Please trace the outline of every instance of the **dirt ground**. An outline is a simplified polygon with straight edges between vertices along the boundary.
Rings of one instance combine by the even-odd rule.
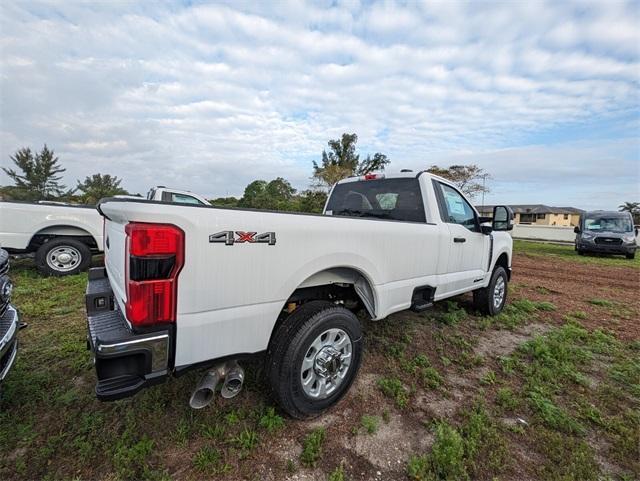
[[[416,393],[409,410],[392,411],[387,422],[383,423],[375,434],[368,434],[362,429],[354,429],[363,413],[382,415],[390,404],[377,387],[375,381],[386,374],[388,359],[377,350],[375,343],[369,342],[364,362],[357,380],[346,399],[328,414],[313,422],[293,422],[290,430],[254,467],[264,475],[264,479],[325,480],[332,468],[342,463],[350,479],[371,480],[407,480],[406,464],[410,454],[428,451],[433,442],[433,434],[425,427],[440,419],[452,419],[484,389],[481,382],[483,376],[499,357],[508,355],[524,342],[566,322],[567,314],[583,312],[580,321],[587,329],[605,328],[614,332],[620,340],[640,340],[640,269],[576,263],[545,257],[520,254],[514,257],[510,297],[551,302],[558,308],[545,313],[534,321],[514,330],[488,330],[483,332],[462,323],[455,327],[466,336],[475,337],[473,355],[485,360],[482,365],[470,369],[444,368],[444,388]],[[325,454],[317,469],[311,471],[305,470],[291,474],[273,471],[274,457],[281,464],[297,459],[300,453],[300,440],[309,429],[317,426],[326,427],[332,442],[325,447]],[[512,452],[518,460],[511,472],[500,478],[522,481],[539,479],[528,466],[537,462],[525,448]],[[438,338],[425,326],[414,331],[414,345],[425,351],[437,351]],[[505,424],[516,425],[527,422],[518,416],[502,418]],[[403,313],[378,323],[393,323],[400,317],[420,317],[420,315]],[[590,302],[603,298],[612,302],[608,309]],[[461,305],[470,310],[470,297],[457,299]],[[608,460],[601,458],[601,464],[606,465]]]
[[[539,256],[531,256],[524,254],[514,255],[512,282],[524,297],[535,300],[547,300],[553,302],[559,308],[552,317],[560,323],[567,312],[583,311],[587,313],[587,317],[581,321],[585,326],[593,328],[606,328],[616,333],[618,338],[626,340],[640,340],[640,270],[632,267],[613,267],[601,265],[581,264]],[[613,314],[590,302],[599,299],[612,300],[617,307]]]

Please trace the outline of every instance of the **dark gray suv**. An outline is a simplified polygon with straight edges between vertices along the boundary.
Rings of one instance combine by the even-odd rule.
[[[590,252],[617,254],[625,255],[629,259],[634,259],[637,246],[636,237],[639,229],[634,228],[633,219],[629,212],[602,211],[591,211],[581,215],[580,225],[575,227],[574,231],[577,235],[575,239],[575,248],[580,255]]]

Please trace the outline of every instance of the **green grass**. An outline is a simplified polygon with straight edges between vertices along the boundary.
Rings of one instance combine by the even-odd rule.
[[[589,331],[574,320],[524,344],[513,354],[505,380],[519,380],[522,384],[517,389],[499,390],[495,402],[507,411],[524,406],[528,407],[534,428],[532,432],[534,444],[545,460],[539,468],[539,477],[543,479],[597,479],[599,470],[592,447],[583,440],[588,435],[602,440],[608,448],[608,459],[616,459],[619,465],[630,470],[640,471],[637,455],[640,427],[640,416],[634,408],[634,403],[640,396],[640,363],[636,343],[621,343],[611,333],[598,329]],[[600,379],[596,389],[590,386],[594,368]],[[589,434],[589,430],[598,430],[597,434]]]
[[[438,319],[442,323],[448,325],[455,325],[462,321],[468,317],[466,310],[458,306],[457,302],[451,301],[445,301],[445,312],[441,313]]]
[[[508,450],[507,441],[501,429],[482,404],[477,404],[472,408],[463,413],[463,422],[461,426],[457,427],[447,422],[440,422],[435,424],[435,439],[431,451],[427,454],[410,457],[407,467],[407,474],[411,479],[422,480],[440,480],[453,481],[483,478],[486,472],[498,474],[504,471],[508,466]]]
[[[605,299],[595,298],[594,299],[590,299],[588,302],[593,305],[604,307],[611,307],[615,304],[613,302]]]
[[[400,380],[396,378],[382,378],[378,380],[378,386],[385,395],[393,399],[399,408],[404,408],[407,406],[409,399],[409,393]]]
[[[343,464],[340,464],[335,470],[330,473],[328,477],[328,481],[345,481],[346,477],[346,476]]]
[[[585,264],[627,267],[640,268],[640,258],[638,255],[634,260],[627,259],[623,256],[604,255],[596,254],[590,254],[583,256],[579,256],[572,245],[566,245],[518,240],[514,240],[513,244],[515,255],[524,254],[535,256],[543,256],[561,260]]]
[[[496,393],[496,404],[500,407],[507,411],[511,411],[515,409],[519,406],[519,402],[517,397],[511,388],[506,387],[504,388],[500,388]]]
[[[264,415],[262,415],[259,421],[259,425],[268,431],[271,432],[284,427],[285,423],[284,418],[275,413],[275,408],[269,407],[266,411]]]
[[[315,467],[322,454],[322,445],[325,439],[326,433],[325,428],[317,428],[306,436],[303,443],[303,449],[300,458],[302,464],[308,467]]]
[[[193,464],[199,471],[212,473],[217,471],[222,458],[221,453],[216,449],[210,446],[204,446],[197,451],[193,459]]]
[[[515,299],[506,305],[503,310],[498,316],[492,317],[482,317],[483,326],[497,325],[509,329],[513,329],[526,324],[537,318],[538,312],[543,311],[554,311],[558,308],[552,303],[547,301],[534,301],[525,298],[521,299]]]
[[[407,469],[407,473],[410,478],[418,480],[429,479],[434,479],[446,481],[460,481],[470,479],[464,461],[464,441],[457,429],[442,421],[442,423],[437,424],[434,444],[430,453],[422,456],[414,456],[410,458]]]
[[[380,419],[379,417],[370,415],[363,415],[361,418],[361,426],[365,429],[368,434],[373,434],[377,432]]]
[[[251,429],[245,428],[236,436],[232,439],[232,443],[237,447],[242,450],[249,451],[255,447],[258,443],[259,437],[257,433]]]

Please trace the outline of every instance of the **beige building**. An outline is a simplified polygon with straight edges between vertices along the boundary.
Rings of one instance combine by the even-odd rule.
[[[576,226],[579,224],[580,216],[583,210],[571,207],[553,207],[540,204],[533,204],[529,205],[510,205],[511,209],[513,210],[516,224],[540,225],[553,226]],[[484,206],[475,206],[479,213],[484,216],[492,216],[493,206],[489,204]]]

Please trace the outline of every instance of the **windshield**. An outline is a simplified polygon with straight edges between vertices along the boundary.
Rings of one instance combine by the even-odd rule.
[[[155,192],[156,190],[157,189],[153,188],[151,189],[150,189],[147,195],[147,200],[153,200],[155,196]]]
[[[349,182],[336,185],[333,190],[326,209],[326,214],[330,215],[360,217],[366,217],[413,222],[425,222],[425,213],[418,179],[412,178],[397,178]]]
[[[585,230],[593,232],[618,232],[616,233],[632,232],[633,228],[630,217],[624,216],[594,216],[585,218]]]

